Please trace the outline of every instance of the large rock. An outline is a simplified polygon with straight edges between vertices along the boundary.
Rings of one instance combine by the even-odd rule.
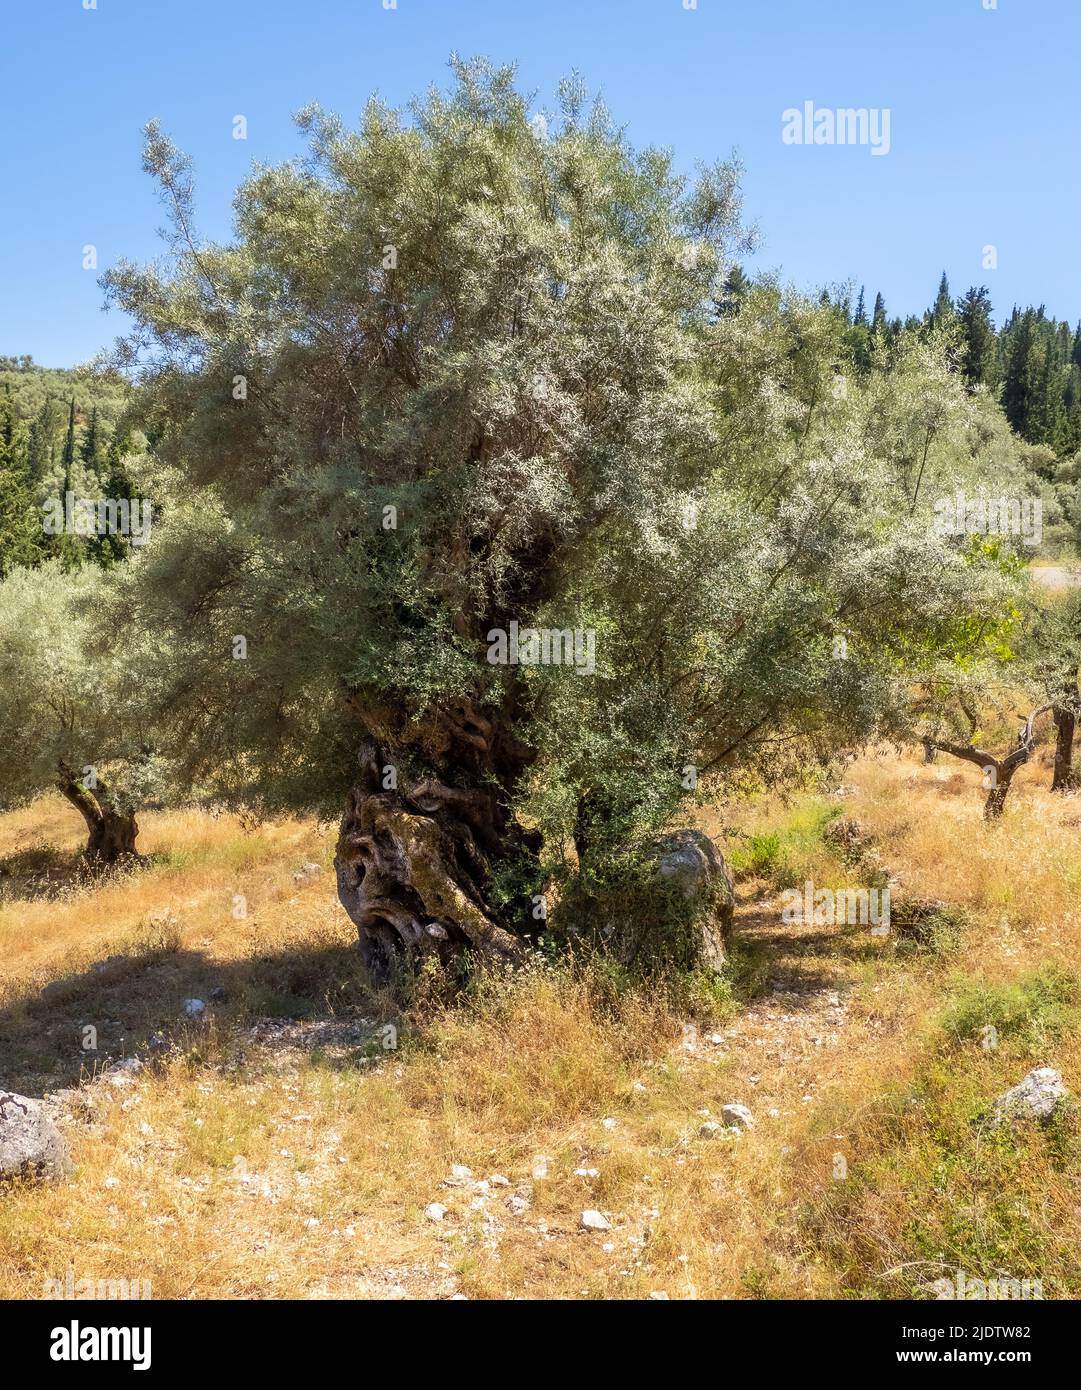
[[[58,1179],[70,1172],[70,1162],[65,1141],[40,1101],[0,1090],[0,1181],[38,1177]]]
[[[726,941],[733,921],[735,901],[733,883],[720,852],[710,838],[699,830],[683,829],[658,838],[641,851],[629,852],[619,871],[609,862],[595,879],[587,872],[563,894],[558,909],[557,930],[589,939],[628,968],[645,973],[702,967],[718,970],[724,965]]]
[[[714,842],[701,831],[686,829],[671,833],[656,842],[655,851],[660,876],[675,883],[686,897],[693,897],[707,884],[725,874],[724,862]]]
[[[735,904],[734,885],[721,854],[714,842],[703,832],[691,828],[674,832],[656,843],[655,850],[658,876],[662,882],[674,886],[687,901],[699,900],[704,907],[697,920],[696,937],[700,964],[718,970],[724,963],[726,941],[731,929]]]
[[[1005,1120],[1019,1120],[1023,1119],[1048,1120],[1066,1097],[1066,1084],[1053,1066],[1038,1066],[1008,1091],[996,1099],[992,1114],[997,1126]]]
[[[1036,1068],[1026,1075],[1022,1081],[998,1098],[994,1103],[993,1116],[995,1123],[1010,1120],[1031,1118],[1043,1121],[1050,1118],[1067,1095],[1067,1090],[1060,1073],[1055,1068]]]

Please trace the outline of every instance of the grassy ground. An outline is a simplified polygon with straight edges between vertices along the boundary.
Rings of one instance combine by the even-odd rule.
[[[26,1186],[0,1193],[0,1297],[40,1297],[45,1278],[150,1279],[155,1297],[906,1297],[939,1276],[1040,1278],[1046,1298],[1081,1294],[1078,1127],[1072,1106],[1050,1126],[995,1130],[985,1118],[989,1102],[1038,1064],[1059,1067],[1073,1095],[1081,1094],[1076,964],[1081,957],[1081,800],[1050,796],[1041,762],[1020,773],[1002,824],[983,825],[977,771],[945,759],[932,766],[888,752],[851,766],[839,795],[763,802],[706,818],[740,871],[740,900],[730,982],[712,1005],[619,986],[600,970],[532,969],[515,981],[488,981],[454,1009],[419,994],[406,1011],[364,992],[350,928],[335,899],[328,830],[293,822],[246,831],[232,816],[146,814],[141,845],[151,862],[126,879],[85,883],[75,871],[79,827],[63,803],[45,800],[0,820],[0,1084],[31,1095],[59,1090],[100,1074],[66,1103],[76,1173],[60,1187]],[[931,896],[949,905],[923,936],[781,921],[778,892],[811,877],[817,887],[859,885],[889,876],[895,900]],[[748,1105],[757,1123],[739,1137],[700,1138],[699,1128],[731,1101]],[[829,841],[835,817],[857,818],[869,844],[858,856]],[[132,1053],[154,1059],[140,1072],[118,1077],[107,1064]],[[184,1018],[184,1000],[218,991],[202,1022]],[[579,1230],[584,1209],[604,1212],[610,1230]],[[473,1179],[447,1183],[453,1164],[468,1166]]]

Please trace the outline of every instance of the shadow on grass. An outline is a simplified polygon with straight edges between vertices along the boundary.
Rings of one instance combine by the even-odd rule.
[[[0,903],[21,900],[57,899],[69,893],[91,890],[154,868],[167,861],[167,856],[156,854],[136,856],[110,867],[89,864],[81,850],[63,850],[49,843],[15,851],[0,858]]]
[[[175,1047],[190,1049],[213,1019],[217,1034],[242,1038],[258,1020],[265,1032],[268,1020],[325,1022],[327,1027],[298,1028],[296,1034],[317,1050],[328,1035],[363,1008],[374,1019],[388,1013],[387,996],[372,991],[358,951],[351,945],[257,955],[231,962],[212,961],[202,953],[165,944],[107,957],[84,970],[52,981],[41,991],[21,997],[0,1011],[0,1086],[30,1095],[74,1085],[84,1077],[132,1055],[146,1056]],[[193,998],[206,1004],[201,1020],[187,1016],[184,1005]],[[362,1038],[358,1036],[357,1057],[366,1053]]]

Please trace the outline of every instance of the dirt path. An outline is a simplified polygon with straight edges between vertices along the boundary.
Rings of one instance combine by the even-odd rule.
[[[731,1023],[685,1050],[698,1052],[711,1046],[718,1057],[728,1059],[731,1081],[746,1088],[741,1102],[773,1119],[796,1106],[810,1104],[830,1070],[830,1053],[837,1047],[848,1021],[846,997],[852,982],[852,963],[843,949],[846,938],[837,928],[782,921],[780,900],[746,890],[737,897],[735,933],[747,943],[765,948],[771,964],[766,993],[748,1004]]]
[[[1081,586],[1081,571],[1077,568],[1058,565],[1035,565],[1030,567],[1030,573],[1034,580],[1052,591],[1060,591]]]

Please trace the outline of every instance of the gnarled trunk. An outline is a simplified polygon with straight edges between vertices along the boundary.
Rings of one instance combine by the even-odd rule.
[[[85,855],[88,862],[103,866],[111,866],[125,859],[137,858],[136,841],[139,832],[134,809],[115,805],[106,788],[99,779],[93,789],[75,776],[67,766],[62,764],[59,769],[59,789],[65,797],[81,814],[87,826],[88,838]]]
[[[497,726],[468,706],[441,717],[439,729],[416,733],[399,726],[395,738],[404,754],[406,741],[423,742],[425,761],[440,774],[398,786],[404,769],[371,737],[362,744],[356,782],[349,795],[340,830],[335,861],[339,899],[359,932],[361,952],[373,977],[384,982],[431,954],[446,962],[465,950],[508,963],[519,959],[530,924],[530,900],[524,887],[517,903],[496,907],[492,892],[493,872],[517,858],[519,870],[535,861],[540,839],[519,827],[505,807],[505,792],[529,756],[511,739],[502,738]]]
[[[1072,769],[1073,744],[1076,724],[1076,714],[1074,708],[1063,704],[1053,706],[1053,716],[1056,732],[1056,741],[1052,787],[1052,791],[1068,791],[1077,784]]]
[[[997,757],[971,744],[961,745],[924,738],[925,751],[930,748],[939,749],[978,766],[984,771],[989,792],[984,809],[985,820],[991,821],[1000,818],[1015,772],[1031,758],[1035,743],[1035,726],[1037,718],[1053,706],[1045,705],[1033,711],[1025,718],[1014,748],[1005,757]],[[970,723],[975,727],[975,716],[969,715]]]
[[[137,858],[136,841],[139,831],[134,813],[120,814],[104,808],[100,818],[90,830],[86,853],[89,860],[109,866],[125,858]]]

